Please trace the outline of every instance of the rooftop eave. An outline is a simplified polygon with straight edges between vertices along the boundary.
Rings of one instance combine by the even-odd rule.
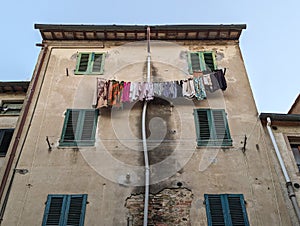
[[[269,113],[261,113],[259,116],[259,117],[263,124],[266,124],[268,116],[269,117],[270,117],[272,124],[273,125],[293,126],[299,126],[300,124],[300,114],[287,114]]]
[[[55,41],[64,40],[94,40],[107,41],[105,40],[120,41],[126,41],[145,40],[147,37],[147,25],[64,25],[42,24],[35,24],[35,29],[39,29],[42,36],[43,40],[51,40]],[[150,25],[151,34],[150,38],[153,40],[238,40],[241,34],[242,30],[247,28],[245,24],[234,24],[230,25]]]

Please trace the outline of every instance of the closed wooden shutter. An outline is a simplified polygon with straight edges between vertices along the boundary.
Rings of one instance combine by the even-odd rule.
[[[63,217],[66,200],[66,199],[67,198],[62,195],[57,196],[53,196],[49,195],[47,200],[47,204],[44,216],[43,226],[58,225],[58,226],[63,225]]]
[[[198,146],[232,146],[232,138],[231,140],[229,129],[225,112],[223,109],[195,109],[194,111],[195,119],[195,123],[197,135],[197,142]]]
[[[215,64],[213,56],[213,52],[204,52],[203,55],[204,60],[205,64],[206,71],[212,71],[216,69],[215,66]]]
[[[211,195],[206,197],[206,201],[208,206],[208,209],[210,214],[210,218],[211,226],[223,226],[225,225],[223,209],[222,204],[221,196],[217,195]]]
[[[68,209],[67,213],[67,225],[78,226],[79,226],[83,225],[84,219],[85,210],[86,202],[86,195],[71,195],[70,197]]]
[[[249,226],[249,223],[246,211],[244,199],[242,194],[204,194],[205,200],[207,216],[208,226]]]
[[[80,111],[78,110],[70,110],[67,112],[66,119],[66,123],[65,130],[63,138],[63,142],[72,142],[76,140],[76,135],[78,124]]]
[[[200,60],[200,58],[199,53],[190,53],[191,64],[192,70],[193,72],[197,71],[201,71]]]
[[[60,142],[60,146],[90,146],[94,145],[95,139],[95,134],[97,121],[98,111],[90,109],[67,109],[66,115],[63,128]]]
[[[86,72],[88,70],[89,60],[90,54],[86,53],[81,53],[80,55],[78,68],[77,69],[78,72]]]
[[[84,224],[85,212],[87,199],[87,195],[85,194],[83,195],[48,195],[42,226],[64,226],[68,225],[77,226],[83,226]]]
[[[92,72],[93,73],[101,73],[102,69],[103,54],[94,54],[93,57]]]
[[[228,199],[229,213],[232,225],[233,226],[246,226],[248,225],[248,221],[246,218],[244,208],[244,201],[243,197],[239,196],[234,196],[228,195],[227,198]]]
[[[95,116],[96,112],[95,110],[86,110],[84,113],[83,117],[84,117],[83,121],[81,137],[80,140],[83,141],[89,141],[94,140],[94,131],[96,115]]]

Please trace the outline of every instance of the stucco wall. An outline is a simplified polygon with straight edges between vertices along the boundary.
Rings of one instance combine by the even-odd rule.
[[[85,220],[85,225],[126,225],[129,212],[125,205],[126,198],[143,193],[143,187],[135,187],[142,184],[144,179],[142,143],[140,138],[142,103],[125,104],[123,108],[101,109],[98,119],[95,147],[81,148],[63,148],[58,146],[64,120],[64,114],[67,108],[79,108],[92,109],[95,103],[96,81],[97,77],[130,81],[142,81],[145,76],[146,47],[145,42],[127,44],[108,42],[104,46],[89,42],[75,43],[61,43],[56,46],[49,45],[49,51],[39,81],[38,92],[35,96],[36,108],[31,107],[26,126],[29,130],[18,166],[21,169],[29,169],[26,175],[16,174],[2,225],[41,225],[47,194],[89,194]],[[169,100],[164,104],[156,103],[149,107],[148,119],[152,119],[154,127],[148,126],[148,136],[153,132],[155,142],[150,144],[152,150],[151,181],[150,193],[155,194],[167,188],[176,187],[179,182],[192,193],[193,197],[190,209],[190,225],[207,225],[204,201],[204,193],[214,194],[229,193],[244,194],[248,216],[251,225],[292,225],[285,204],[277,174],[270,160],[267,143],[261,139],[263,132],[257,116],[256,108],[239,47],[237,42],[187,42],[167,43],[161,42],[153,44],[152,55],[153,65],[156,69],[155,81],[167,81],[188,78],[187,51],[217,51],[217,63],[219,68],[227,68],[226,76],[228,87],[225,92],[208,93],[207,99],[202,101],[181,100]],[[234,146],[226,148],[196,148],[196,137],[193,108],[225,108]],[[74,75],[77,52],[106,52],[104,75],[97,76]],[[50,152],[45,140],[47,135],[53,148]],[[247,138],[246,150],[242,151],[245,134]],[[154,135],[162,131],[166,132],[158,137]],[[124,183],[129,173],[130,182]],[[31,126],[27,123],[32,116]]]

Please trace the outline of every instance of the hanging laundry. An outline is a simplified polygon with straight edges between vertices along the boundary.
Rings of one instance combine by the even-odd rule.
[[[195,90],[195,97],[198,99],[196,100],[201,100],[206,99],[206,95],[205,88],[203,83],[202,76],[200,77],[195,77],[193,78]]]
[[[139,95],[139,91],[138,86],[139,88],[139,83],[137,82],[131,82],[130,91],[129,98],[131,103],[132,102],[133,102],[138,99]]]
[[[130,92],[130,90],[131,82],[124,82],[124,86],[121,99],[122,102],[129,102],[130,100],[129,96]]]
[[[217,81],[218,84],[220,89],[224,90],[222,91],[226,90],[227,86],[226,79],[225,80],[225,75],[222,69],[219,69],[215,70],[213,75]]]
[[[106,107],[107,105],[107,99],[108,83],[103,79],[99,79],[98,77],[97,82],[97,98],[98,96],[97,104],[97,108]]]
[[[183,83],[181,79],[180,81],[176,81],[177,96],[178,97],[183,97],[182,92],[182,85]]]
[[[183,81],[182,92],[183,96],[189,98],[193,98],[195,95],[194,83],[192,79],[187,79],[189,80],[185,80]]]
[[[214,92],[213,91],[213,85],[211,79],[211,74],[206,74],[204,75],[203,76],[203,83],[206,91]]]

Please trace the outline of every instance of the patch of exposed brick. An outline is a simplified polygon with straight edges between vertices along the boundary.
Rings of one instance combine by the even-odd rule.
[[[170,189],[165,189],[160,192],[156,194],[150,194],[149,197],[148,225],[155,226],[187,226],[191,225],[190,218],[190,212],[193,195],[191,191],[185,188],[172,188]],[[125,205],[128,209],[129,213],[132,218],[134,226],[138,226],[143,225],[144,198],[144,194],[136,194],[138,195],[133,195],[127,198]]]

